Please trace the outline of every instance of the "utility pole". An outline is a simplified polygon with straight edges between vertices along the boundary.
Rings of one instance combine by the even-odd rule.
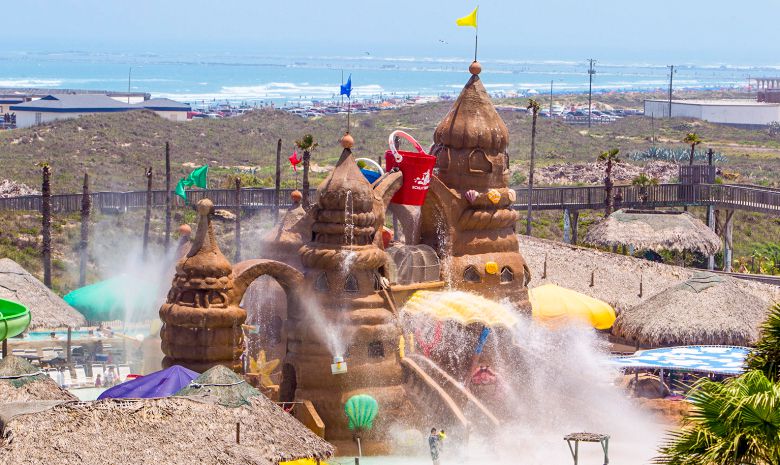
[[[592,96],[592,80],[595,73],[594,64],[597,60],[590,58],[592,59],[588,59],[589,63],[589,68],[588,72],[589,76],[589,88],[588,109],[588,128],[592,127],[591,126],[591,118]]]
[[[670,71],[670,75],[668,95],[668,112],[669,112],[668,116],[671,120],[672,116],[672,103],[673,85],[674,65],[669,65]]]

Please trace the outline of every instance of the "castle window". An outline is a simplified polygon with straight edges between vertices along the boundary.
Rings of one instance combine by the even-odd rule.
[[[384,346],[381,341],[376,341],[368,343],[368,358],[385,358]]]
[[[492,165],[490,161],[484,151],[480,149],[477,149],[472,151],[469,155],[468,161],[469,165],[469,171],[472,173],[483,173],[487,174],[492,172]]]
[[[514,279],[514,275],[512,269],[509,267],[504,267],[501,269],[500,278],[500,282],[503,283],[509,283],[513,281]]]
[[[221,307],[227,307],[227,301],[226,296],[219,292],[215,291],[210,291],[208,294],[208,306]]]
[[[344,288],[345,291],[348,292],[354,293],[359,291],[358,282],[354,275],[350,274],[346,277]]]
[[[179,301],[181,304],[189,306],[196,306],[196,291],[192,290],[185,290],[180,294]]]
[[[315,282],[315,290],[322,292],[328,292],[330,289],[326,273],[322,272],[318,277]]]
[[[463,278],[465,282],[479,283],[483,280],[480,275],[475,266],[471,265],[464,270]]]
[[[450,160],[450,153],[448,148],[443,147],[434,154],[437,156],[436,168],[443,170],[447,170],[449,168]]]

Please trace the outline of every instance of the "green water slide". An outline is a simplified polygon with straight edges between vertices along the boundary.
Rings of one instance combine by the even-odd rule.
[[[31,316],[29,310],[23,305],[18,302],[0,299],[0,341],[19,335],[26,330],[31,320]]]

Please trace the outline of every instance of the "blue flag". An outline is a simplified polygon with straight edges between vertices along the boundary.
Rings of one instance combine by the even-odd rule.
[[[347,84],[342,84],[340,87],[340,95],[345,95],[349,98],[351,98],[352,85],[351,82],[351,74],[350,74],[346,83]]]

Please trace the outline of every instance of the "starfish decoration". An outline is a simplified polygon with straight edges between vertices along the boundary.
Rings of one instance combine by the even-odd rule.
[[[257,359],[250,358],[250,372],[254,374],[259,374],[261,383],[264,387],[268,387],[274,385],[274,383],[271,378],[271,375],[278,366],[280,362],[280,359],[267,360],[265,351],[261,350]]]

